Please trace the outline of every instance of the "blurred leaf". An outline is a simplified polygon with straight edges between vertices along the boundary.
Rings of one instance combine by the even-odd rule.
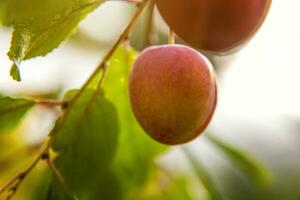
[[[194,195],[191,194],[189,190],[191,186],[187,180],[183,178],[175,178],[171,180],[173,181],[172,182],[165,194],[164,200],[193,200],[195,199]]]
[[[140,195],[135,199],[144,200],[194,200],[199,199],[199,195],[196,195],[192,190],[193,185],[192,185],[190,180],[189,180],[185,177],[172,177],[170,180],[168,176],[167,180],[159,180],[153,183],[152,184],[147,190],[140,193]]]
[[[134,117],[129,103],[128,86],[128,78],[131,67],[137,53],[130,48],[125,48],[124,46],[120,46],[112,57],[110,61],[107,75],[103,85],[108,99],[110,99],[117,108],[120,121],[120,142],[118,148],[117,155],[114,163],[115,165],[115,171],[123,187],[123,190],[127,192],[142,187],[154,167],[154,161],[155,157],[163,152],[167,149],[165,146],[161,145],[146,135],[137,122]]]
[[[254,158],[245,152],[243,152],[240,150],[230,145],[223,142],[210,134],[206,134],[207,138],[223,152],[235,165],[237,167],[241,170],[251,179],[258,185],[261,186],[265,186],[269,184],[270,184],[270,175],[265,167]]]
[[[184,154],[185,154],[192,167],[198,176],[200,180],[208,191],[212,200],[222,200],[226,199],[222,194],[214,181],[207,171],[202,165],[199,159],[198,159],[185,147],[182,148]]]
[[[21,77],[19,69],[17,65],[15,64],[13,64],[10,71],[10,75],[13,79],[14,80],[21,82],[19,81],[21,81]]]
[[[52,147],[58,154],[57,158],[53,161],[55,165],[64,178],[65,186],[59,182],[56,177],[53,177],[48,198],[57,200],[64,199],[78,199],[82,200],[103,199],[120,199],[120,194],[117,181],[111,171],[111,163],[116,152],[119,128],[116,110],[114,106],[107,100],[103,96],[103,95],[95,90],[88,89],[83,91],[80,95],[69,107],[65,112],[65,114],[57,123],[51,134],[52,140]],[[77,91],[72,90],[65,95],[68,97],[74,95]]]
[[[34,185],[32,183],[30,184],[23,183],[29,186],[34,191],[32,191],[30,200],[37,200],[46,199],[47,197],[48,192],[52,174],[50,170],[49,169],[45,169],[40,172],[36,174],[35,175],[34,173],[35,177],[31,177],[31,181],[35,181],[34,186],[35,187],[31,187]],[[28,180],[30,179],[28,178],[27,178]]]
[[[54,49],[72,33],[78,24],[86,15],[97,7],[103,1],[95,0],[42,0],[44,1],[36,0],[5,0],[0,5],[2,23],[6,25],[14,25],[13,34],[11,44],[11,48],[8,54],[10,58],[13,62],[18,63],[23,60],[38,56],[46,55],[46,54]]]
[[[20,123],[22,119],[25,115],[34,105],[34,101],[22,99],[15,99],[8,97],[1,97],[0,95],[0,134],[8,133],[12,131]]]

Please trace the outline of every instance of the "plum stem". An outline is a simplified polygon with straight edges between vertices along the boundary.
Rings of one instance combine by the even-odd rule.
[[[171,44],[175,44],[175,35],[174,31],[170,28],[169,29],[169,38],[167,39],[169,39],[168,43]]]

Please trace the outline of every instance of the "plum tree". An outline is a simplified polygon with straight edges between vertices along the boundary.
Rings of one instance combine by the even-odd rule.
[[[216,106],[217,96],[217,87],[215,77],[212,66],[207,59],[198,52],[189,47],[181,45],[164,45],[150,47],[144,50],[138,57],[133,67],[130,77],[129,90],[131,105],[134,113],[138,121],[145,131],[154,139],[164,144],[172,145],[185,143],[193,139],[203,132],[210,122]]]
[[[176,34],[183,40],[195,48],[220,53],[234,49],[249,40],[256,32],[264,20],[271,4],[271,0],[155,0],[158,9],[165,21]]]

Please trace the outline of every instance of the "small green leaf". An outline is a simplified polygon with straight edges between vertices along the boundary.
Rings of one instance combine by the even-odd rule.
[[[151,172],[154,168],[154,159],[159,155],[164,152],[167,148],[151,139],[142,129],[137,122],[132,112],[129,101],[128,88],[128,78],[131,67],[137,53],[130,48],[126,49],[122,44],[114,54],[109,63],[108,70],[104,83],[105,94],[117,108],[120,122],[120,142],[118,148],[117,155],[114,161],[115,171],[124,191],[130,193],[131,190],[137,190],[143,186],[147,180]]]
[[[241,170],[251,179],[258,185],[261,186],[265,186],[269,184],[270,184],[271,179],[270,175],[265,167],[254,158],[245,152],[242,151],[230,145],[223,142],[210,134],[206,134],[207,138],[223,152],[232,162],[237,167]]]
[[[66,39],[75,29],[80,21],[85,18],[85,16],[93,10],[104,1],[92,0],[46,0],[42,1],[38,0],[6,0],[6,3],[2,3],[2,20],[5,25],[13,25],[13,31],[10,51],[7,53],[13,62],[19,62],[33,57],[45,55],[54,49],[58,47],[60,43]]]
[[[111,170],[111,163],[116,152],[119,128],[116,109],[101,93],[94,90],[88,89],[83,91],[77,99],[69,106],[64,115],[57,123],[51,134],[51,142],[53,150],[57,152],[58,156],[54,161],[55,165],[64,178],[64,184],[61,184],[57,178],[53,177],[48,198],[57,200],[64,199],[78,199],[82,200],[101,199],[119,199],[120,192],[118,190],[118,184]],[[66,99],[75,95],[77,91],[72,90],[66,94]]]
[[[15,128],[18,126],[22,119],[25,115],[34,105],[34,101],[22,99],[15,99],[8,97],[1,97],[0,95],[0,134],[9,133]]]
[[[13,79],[14,80],[15,80],[19,82],[21,81],[21,77],[19,69],[17,65],[15,64],[13,64],[10,71],[10,75]]]
[[[184,155],[185,153],[186,157],[194,170],[198,176],[200,180],[203,184],[209,193],[212,200],[222,200],[226,199],[222,194],[217,186],[215,181],[213,179],[209,174],[205,168],[206,167],[203,167],[199,159],[196,158],[190,151],[190,150],[185,147],[182,148]]]

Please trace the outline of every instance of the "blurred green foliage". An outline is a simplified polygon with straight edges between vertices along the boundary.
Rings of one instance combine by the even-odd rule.
[[[136,121],[130,108],[128,90],[128,79],[130,70],[136,54],[130,47],[121,46],[114,54],[109,63],[108,73],[104,82],[104,86],[105,94],[110,101],[115,105],[118,111],[121,131],[120,132],[119,146],[115,160],[115,170],[119,177],[124,191],[129,191],[136,190],[144,185],[154,166],[153,160],[158,155],[166,150],[166,147],[154,141],[147,136]]]
[[[9,133],[14,130],[24,116],[34,105],[34,101],[22,99],[15,99],[8,97],[1,97],[0,95],[0,114],[1,112],[0,119],[0,134]]]
[[[198,177],[203,184],[209,192],[210,198],[212,200],[221,200],[226,199],[220,190],[217,185],[214,181],[211,176],[205,168],[201,163],[200,160],[198,160],[188,148],[184,147],[185,148],[182,148],[184,153],[189,161],[192,167],[195,171]]]
[[[245,152],[244,152],[239,149],[227,144],[211,134],[207,134],[207,138],[218,148],[220,149],[223,154],[229,158],[232,163],[240,170],[247,175],[247,177],[259,186],[264,187],[266,187],[271,184],[271,176],[268,171],[263,165],[250,155]]]

